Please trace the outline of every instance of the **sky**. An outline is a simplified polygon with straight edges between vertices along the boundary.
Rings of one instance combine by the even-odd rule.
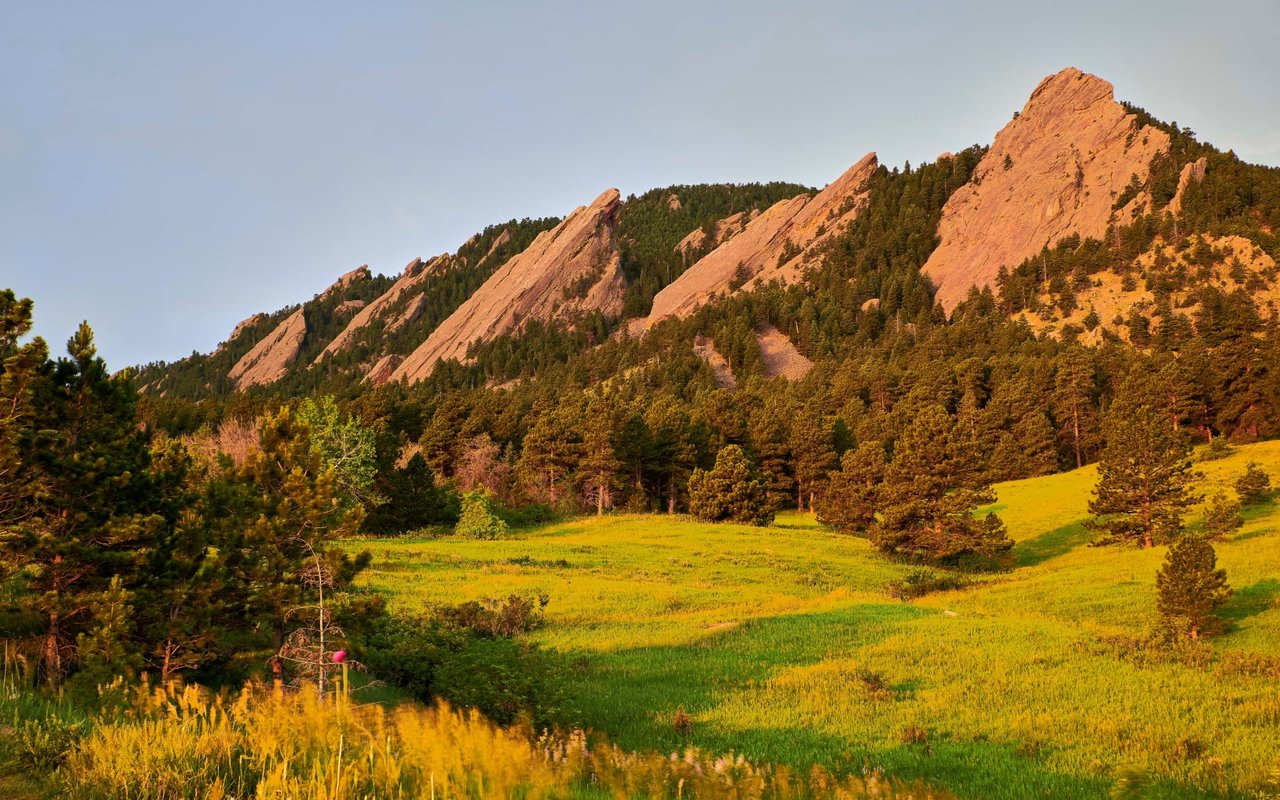
[[[94,325],[100,351],[113,368],[211,351],[243,317],[307,300],[356,265],[395,275],[409,260],[454,250],[476,230],[515,217],[562,216],[614,185],[625,195],[677,183],[789,180],[821,187],[872,149],[885,164],[918,163],[992,138],[1043,77],[1069,65],[1103,76],[1127,99],[1252,162],[1280,165],[1280,4],[1275,0],[1199,2],[1027,2],[837,2],[833,0],[584,2],[233,2],[203,3],[0,0],[0,284],[36,301],[36,329],[57,352],[82,319]]]

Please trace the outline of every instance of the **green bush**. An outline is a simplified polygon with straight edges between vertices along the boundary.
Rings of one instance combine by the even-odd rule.
[[[487,494],[482,491],[474,491],[463,494],[461,512],[454,534],[476,539],[497,539],[505,536],[509,529],[507,523],[495,513],[493,506]]]
[[[422,703],[442,699],[454,705],[475,708],[495,722],[508,724],[520,717],[529,717],[537,728],[568,723],[564,688],[564,668],[557,654],[543,651],[533,645],[510,638],[485,636],[441,618],[391,616],[370,627],[358,645],[357,656],[373,676],[404,689]]]
[[[902,600],[910,600],[936,592],[963,589],[971,583],[968,579],[960,575],[939,572],[927,567],[920,567],[910,571],[902,579],[889,583],[886,590],[891,597]]]
[[[22,720],[16,725],[15,740],[18,759],[23,765],[39,770],[52,770],[61,764],[87,732],[86,725],[81,722],[73,722],[51,714],[41,720]]]

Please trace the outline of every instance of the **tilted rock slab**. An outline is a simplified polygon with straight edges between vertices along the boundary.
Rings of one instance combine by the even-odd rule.
[[[1203,156],[1194,162],[1190,162],[1184,165],[1180,173],[1176,192],[1168,206],[1168,211],[1175,216],[1180,214],[1185,191],[1193,183],[1199,183],[1205,178],[1207,167],[1207,158]]]
[[[814,196],[804,194],[777,203],[753,219],[739,232],[707,254],[656,295],[649,318],[628,326],[633,335],[641,333],[663,318],[687,316],[712,299],[776,280],[789,284],[799,281],[808,267],[816,265],[818,248],[859,213],[866,203],[868,192],[865,185],[879,165],[875,154],[870,152],[835,181]],[[800,250],[784,263],[780,260],[789,246]]]
[[[471,345],[517,331],[527,320],[572,320],[587,312],[597,311],[612,317],[621,312],[625,287],[616,235],[619,195],[617,189],[609,189],[588,206],[579,207],[554,228],[539,234],[527,249],[507,261],[394,371],[392,379],[412,383],[427,377],[439,361],[449,359],[464,360]]]
[[[407,264],[400,277],[387,291],[360,310],[347,325],[324,349],[317,357],[311,366],[317,364],[327,356],[346,350],[353,345],[359,332],[378,319],[385,320],[399,301],[417,291],[429,276],[446,268],[450,257],[446,255],[440,255],[425,263],[418,257]]]
[[[290,365],[296,360],[306,336],[307,330],[303,309],[300,307],[283,321],[269,334],[261,340],[232,367],[228,375],[242,391],[254,385],[265,385],[275,382],[285,375]]]
[[[923,268],[937,289],[936,298],[948,312],[966,298],[971,287],[993,287],[1001,267],[1012,268],[1068,235],[1101,238],[1111,223],[1125,224],[1151,205],[1145,190],[1114,211],[1113,204],[1135,174],[1145,184],[1153,157],[1169,148],[1169,136],[1158,128],[1143,126],[1114,99],[1111,83],[1071,67],[1041,81],[1020,113],[997,134],[990,149],[977,166],[970,182],[955,191],[944,207],[938,229],[940,243]]]

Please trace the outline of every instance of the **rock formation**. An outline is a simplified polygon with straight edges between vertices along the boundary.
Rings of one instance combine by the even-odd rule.
[[[616,232],[619,197],[617,189],[609,189],[588,206],[578,208],[553,229],[540,233],[528,248],[505,263],[418,347],[394,372],[392,378],[413,383],[429,375],[437,362],[444,359],[464,359],[471,346],[518,330],[527,320],[571,320],[593,310],[612,316],[621,312],[624,288]]]
[[[302,308],[298,308],[257,344],[235,364],[227,376],[235,382],[238,389],[243,390],[255,385],[263,385],[272,383],[284,376],[291,364],[296,360],[307,333],[306,322]]]
[[[739,212],[717,221],[713,227],[713,237],[712,246],[718,246],[742,231],[748,223],[760,215],[759,209],[753,209],[750,214]],[[708,233],[700,227],[693,230],[678,243],[675,248],[686,261],[692,253],[702,250],[707,245]]]
[[[369,369],[365,377],[368,382],[376,386],[384,383],[390,379],[395,370],[402,362],[404,357],[396,354],[387,354],[380,359]]]
[[[1192,182],[1198,183],[1204,180],[1207,168],[1207,158],[1202,156],[1194,162],[1185,164],[1180,173],[1176,192],[1168,206],[1168,210],[1175,216],[1180,215],[1184,193]]]
[[[358,282],[370,279],[371,275],[368,265],[363,265],[344,274],[321,295],[323,297],[328,297],[345,289]]]
[[[742,288],[777,280],[787,283],[798,281],[806,268],[816,265],[819,247],[840,228],[854,219],[864,206],[868,195],[866,184],[879,165],[872,152],[860,160],[835,181],[814,196],[802,195],[777,203],[749,222],[742,231],[714,249],[656,295],[649,318],[629,326],[633,335],[642,332],[662,318],[670,316],[686,316],[715,297],[730,294]]]
[[[399,321],[404,315],[405,308],[413,306],[414,299],[407,299],[408,307],[403,302],[408,298],[414,298],[414,293],[419,292],[426,279],[446,267],[450,258],[448,255],[440,255],[425,263],[418,257],[407,264],[398,280],[383,294],[362,308],[347,325],[324,349],[312,364],[318,363],[327,356],[345,350],[354,344],[360,331],[379,319],[389,323],[400,321],[400,325],[410,320]],[[421,302],[421,294],[417,298]]]
[[[1001,266],[1012,268],[1065,236],[1102,237],[1113,220],[1122,225],[1150,205],[1150,197],[1142,191],[1119,208],[1112,208],[1134,174],[1145,183],[1153,157],[1169,148],[1169,135],[1154,127],[1143,126],[1114,99],[1111,83],[1070,67],[1042,81],[1019,114],[998,133],[990,149],[977,166],[970,182],[954,192],[945,205],[938,230],[940,243],[923,268],[937,288],[937,298],[949,311],[967,296],[970,287],[993,286]]]
[[[256,313],[236,325],[226,342],[229,343],[237,338],[248,329],[253,326],[266,319],[267,315],[262,313]]]

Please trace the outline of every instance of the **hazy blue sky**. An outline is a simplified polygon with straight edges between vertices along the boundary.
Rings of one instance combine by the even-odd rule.
[[[993,137],[1043,76],[1072,64],[1114,82],[1118,94],[1256,162],[1280,165],[1280,2],[1246,2],[783,2],[584,2],[246,3],[0,1],[0,283],[37,300],[37,327],[58,350],[79,320],[89,318],[112,367],[210,350],[242,317],[309,298],[346,270],[367,262],[376,272],[397,273],[410,258],[451,250],[484,225],[517,216],[561,215],[613,185],[626,194],[679,182],[787,179],[822,186],[871,149],[886,163],[916,162]]]

